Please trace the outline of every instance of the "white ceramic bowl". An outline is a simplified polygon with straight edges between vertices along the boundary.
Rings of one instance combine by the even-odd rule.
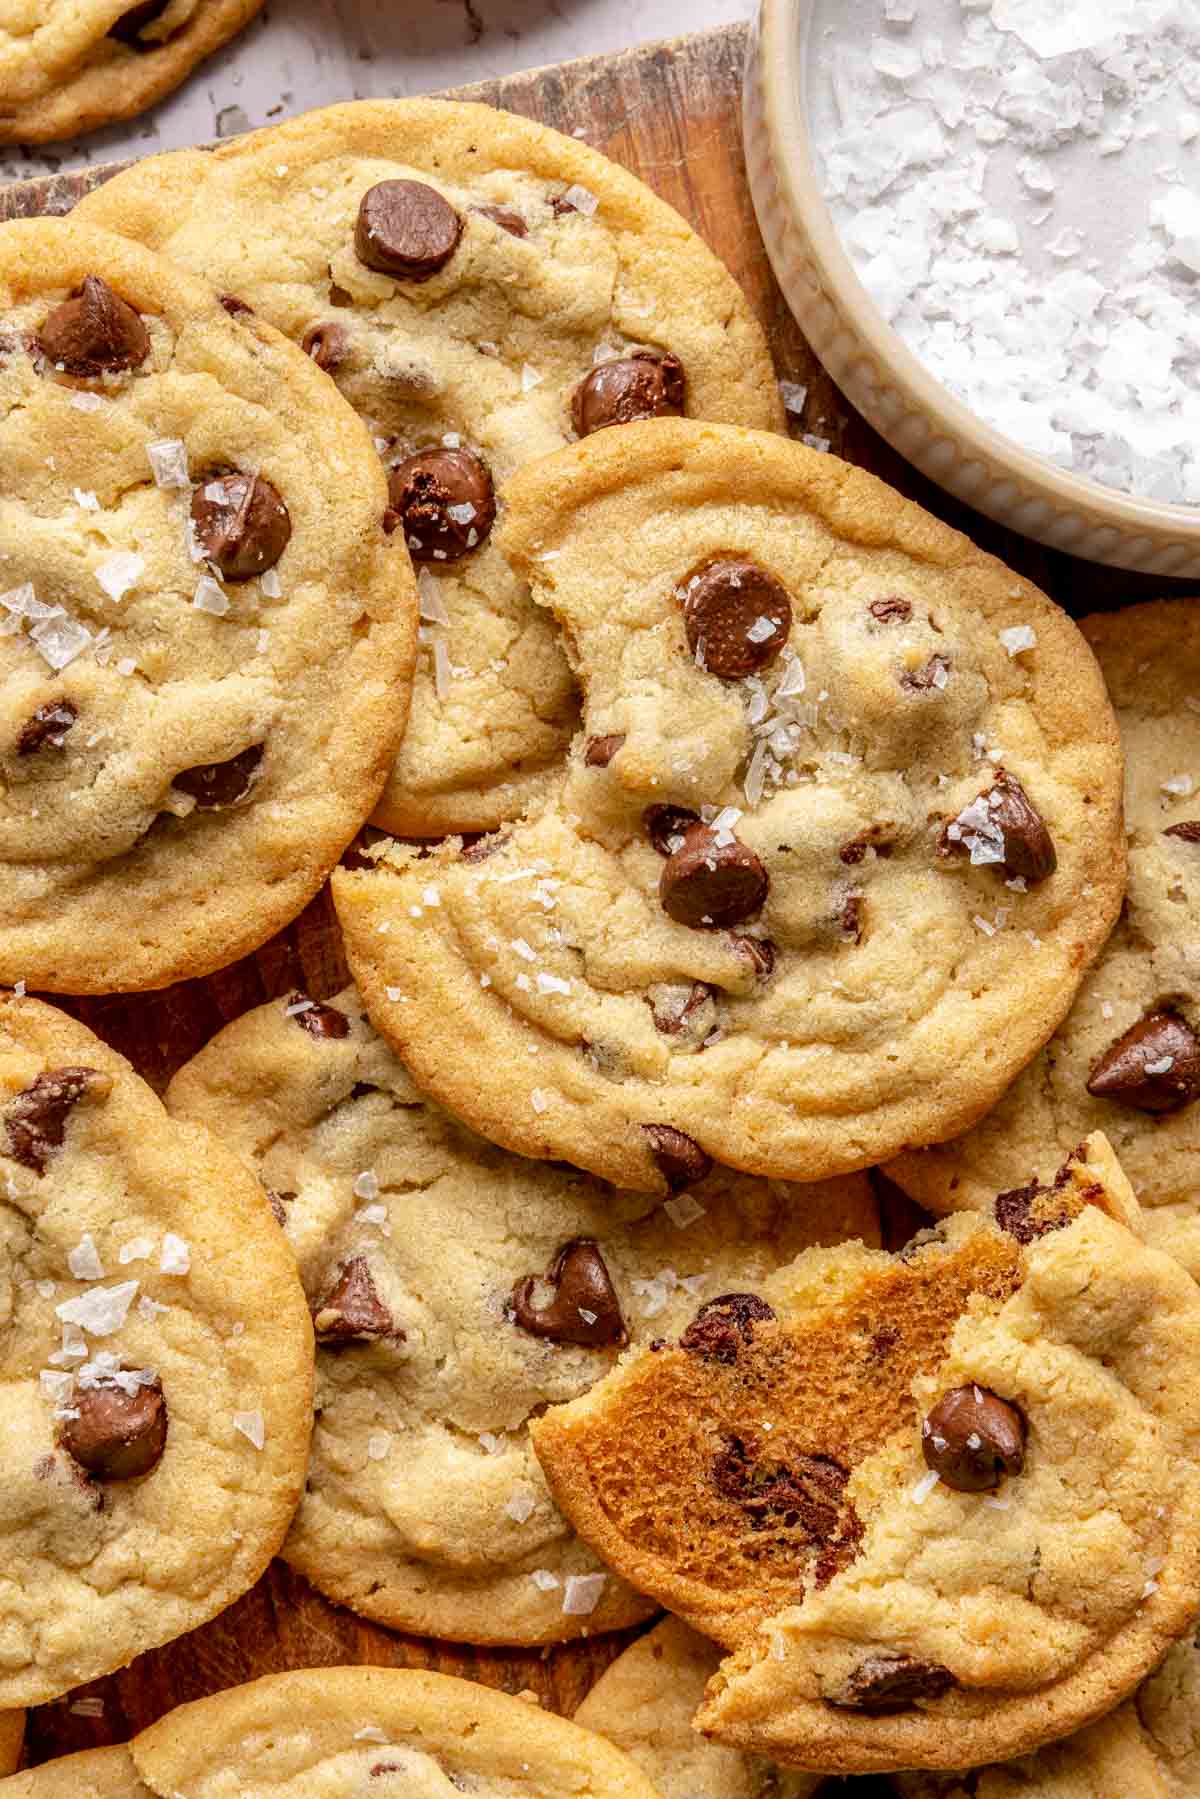
[[[809,343],[843,393],[890,444],[937,484],[997,521],[1054,548],[1115,566],[1163,576],[1200,579],[1200,508],[1176,507],[1130,496],[1061,469],[982,422],[915,357],[877,309],[844,251],[819,186],[806,113],[808,31],[814,0],[761,0],[761,12],[750,39],[745,76],[744,132],[748,173],[758,220],[777,280]]]

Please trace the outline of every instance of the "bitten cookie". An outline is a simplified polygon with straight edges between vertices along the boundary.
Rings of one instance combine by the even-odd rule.
[[[1192,1799],[1200,1789],[1200,1656],[1193,1641],[1177,1644],[1131,1700],[1097,1723],[1017,1764],[977,1769],[966,1775],[900,1774],[894,1780],[900,1799]]]
[[[54,992],[92,993],[157,987],[227,965],[287,924],[313,896],[374,805],[403,730],[415,647],[416,592],[403,543],[382,530],[387,487],[367,431],[307,358],[257,319],[228,316],[212,289],[130,242],[67,220],[15,222],[0,229],[0,925],[0,980]]]
[[[978,1763],[1026,1752],[1091,1720],[1126,1696],[1192,1622],[1200,1597],[1200,1397],[1200,1293],[1178,1262],[1140,1242],[1136,1203],[1103,1137],[1097,1134],[1066,1164],[1053,1185],[1000,1195],[992,1219],[961,1213],[893,1257],[859,1248],[809,1252],[763,1285],[701,1309],[675,1345],[630,1358],[588,1394],[535,1422],[532,1439],[557,1501],[580,1532],[622,1574],[736,1653],[721,1665],[696,1722],[724,1745],[811,1770],[859,1772]]]
[[[312,1332],[295,1266],[260,1189],[237,1159],[200,1128],[172,1120],[127,1064],[75,1021],[33,1000],[0,997],[0,1387],[0,1707],[44,1702],[198,1626],[251,1586],[282,1541],[303,1487],[311,1423]]]
[[[1200,809],[1200,604],[1181,601],[1143,605],[1088,619],[1081,627],[1097,656],[1118,716],[1126,758],[1125,801],[1130,886],[1121,918],[1062,1025],[989,1115],[964,1138],[900,1158],[888,1171],[916,1200],[936,1212],[989,1205],[994,1192],[1049,1173],[1073,1143],[1092,1129],[1106,1132],[1144,1209],[1148,1239],[1175,1252],[1200,1279],[1197,1158],[1200,1146]]]
[[[125,1744],[59,1758],[0,1782],[0,1794],[5,1799],[153,1799],[152,1791],[139,1780],[131,1754]]]
[[[637,1763],[663,1799],[812,1799],[825,1777],[789,1770],[708,1741],[697,1732],[691,1720],[721,1659],[718,1647],[674,1618],[668,1618],[628,1647],[595,1684],[575,1714],[575,1721],[611,1741]]]
[[[684,414],[777,429],[784,423],[768,346],[735,281],[681,218],[628,173],[586,145],[493,107],[424,99],[334,106],[218,148],[149,159],[97,190],[76,213],[124,232],[202,272],[303,345],[368,422],[388,471],[392,523],[418,563],[424,626],[411,724],[375,819],[387,829],[412,837],[489,829],[539,802],[578,722],[575,690],[553,621],[536,607],[495,543],[496,489],[521,463],[581,436],[649,416]]]
[[[64,138],[137,114],[180,84],[197,63],[235,35],[258,12],[263,0],[145,0],[131,7],[127,0],[0,0],[0,143],[34,143]]]
[[[129,1751],[148,1792],[162,1799],[215,1799],[252,1794],[259,1799],[357,1799],[365,1792],[451,1799],[465,1791],[485,1799],[659,1799],[635,1763],[603,1739],[537,1706],[465,1680],[431,1673],[347,1666],[278,1674],[178,1708],[133,1740]]]
[[[676,420],[606,432],[520,473],[510,485],[505,548],[561,620],[585,689],[584,724],[565,778],[540,816],[462,853],[452,842],[430,857],[391,847],[372,870],[337,874],[334,889],[352,968],[377,1027],[396,1044],[420,1084],[487,1136],[522,1154],[566,1159],[624,1187],[682,1184],[711,1157],[754,1173],[808,1180],[868,1165],[897,1146],[939,1140],[977,1119],[1056,1026],[1116,915],[1123,884],[1119,741],[1097,668],[1075,626],[1036,590],[863,471],[773,436]]]
[[[315,1322],[318,1347],[317,1420],[305,1494],[283,1554],[310,1581],[339,1602],[394,1628],[477,1643],[540,1644],[627,1625],[649,1615],[654,1606],[611,1574],[573,1534],[551,1499],[528,1438],[528,1424],[547,1405],[578,1396],[611,1369],[626,1344],[641,1346],[681,1330],[700,1300],[763,1278],[808,1245],[879,1236],[867,1179],[855,1176],[804,1191],[717,1171],[692,1194],[658,1209],[650,1198],[621,1196],[564,1167],[522,1161],[486,1143],[421,1096],[350,988],[323,1005],[296,994],[250,1012],[225,1029],[175,1077],[166,1100],[173,1114],[200,1122],[249,1162],[268,1191],[299,1262]]]

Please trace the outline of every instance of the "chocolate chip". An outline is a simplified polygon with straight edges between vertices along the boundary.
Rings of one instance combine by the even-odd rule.
[[[167,1408],[160,1381],[156,1378],[149,1384],[139,1382],[130,1394],[115,1376],[101,1376],[85,1387],[76,1382],[69,1409],[78,1415],[62,1420],[61,1443],[74,1460],[98,1480],[126,1480],[144,1477],[156,1467],[164,1452],[168,1423]]]
[[[765,982],[774,972],[778,954],[775,944],[769,939],[753,937],[745,934],[733,934],[730,939],[731,947],[740,958],[750,964],[757,979]]]
[[[992,1392],[975,1384],[947,1391],[931,1410],[922,1425],[922,1449],[926,1464],[948,1487],[961,1492],[982,1492],[996,1489],[1005,1475],[1019,1475],[1024,1467],[1025,1423],[1018,1409]]]
[[[416,282],[428,280],[448,262],[458,245],[464,225],[453,207],[431,186],[412,180],[395,179],[383,181],[367,191],[360,204],[355,233],[355,249],[360,262],[375,271]]]
[[[687,1034],[701,1012],[712,1006],[715,997],[713,988],[704,982],[695,982],[681,1004],[676,1003],[675,995],[679,994],[679,989],[663,985],[652,991],[655,996],[652,1005],[652,1013],[657,1029],[667,1035],[677,1036]]]
[[[839,859],[848,866],[855,866],[862,863],[871,849],[879,858],[889,857],[893,846],[892,837],[896,827],[891,822],[876,822],[843,845],[839,852]]]
[[[503,832],[493,832],[469,839],[464,836],[463,845],[460,855],[460,860],[470,863],[478,863],[486,860],[503,848],[509,837]]]
[[[626,739],[626,733],[616,733],[608,735],[591,737],[587,741],[584,754],[585,767],[607,767],[623,745]]]
[[[668,804],[656,804],[647,808],[643,815],[643,821],[653,847],[664,857],[672,856],[682,845],[689,829],[700,822],[699,814],[686,808]]]
[[[1189,843],[1200,843],[1200,821],[1187,821],[1165,828],[1163,835],[1176,838]]]
[[[73,375],[87,377],[136,368],[147,358],[150,348],[149,334],[137,312],[116,294],[102,278],[87,276],[77,293],[54,309],[47,317],[38,336],[38,346],[49,361]]]
[[[578,208],[567,196],[569,190],[565,190],[549,200],[554,217],[559,218],[578,212]]]
[[[945,687],[951,665],[941,655],[934,655],[920,669],[906,671],[901,677],[900,684],[903,689],[914,692],[924,692]]]
[[[289,542],[292,530],[288,508],[273,485],[264,478],[236,472],[209,475],[193,490],[191,514],[198,542],[207,557],[217,565],[226,580],[236,582],[254,578],[277,564]]]
[[[522,216],[512,209],[497,205],[487,205],[473,208],[473,212],[489,219],[507,233],[517,238],[525,238],[528,234],[528,225]]]
[[[765,868],[756,854],[726,831],[717,832],[703,823],[690,826],[680,847],[673,852],[663,867],[659,885],[660,902],[670,918],[689,927],[737,925],[757,913],[766,900],[769,882]]]
[[[716,557],[699,566],[677,590],[683,604],[685,629],[689,647],[698,664],[723,679],[740,679],[760,671],[773,661],[787,642],[792,622],[792,605],[787,591],[775,577],[749,559]]]
[[[345,357],[350,342],[348,330],[336,321],[326,321],[309,326],[304,333],[301,342],[302,349],[322,370],[331,371],[339,367]]]
[[[414,561],[456,562],[480,545],[492,530],[496,511],[493,481],[487,466],[469,450],[433,447],[409,455],[389,472],[390,513],[385,523],[401,526]]]
[[[348,1036],[350,1027],[348,1017],[337,1008],[318,1002],[311,1002],[298,1012],[289,1010],[300,1005],[310,997],[298,990],[290,994],[285,1008],[295,1023],[317,1039],[343,1039]]]
[[[62,749],[67,734],[78,718],[77,707],[71,701],[59,701],[45,704],[37,709],[23,727],[17,741],[17,754],[21,756],[32,754],[45,747]]]
[[[296,1191],[267,1189],[266,1193],[273,1214],[278,1224],[282,1227],[287,1223],[287,1206],[296,1200],[297,1195]]]
[[[693,1138],[673,1127],[655,1124],[641,1126],[649,1142],[652,1156],[672,1192],[680,1191],[703,1180],[711,1170],[712,1159]]]
[[[159,19],[166,11],[171,0],[142,0],[141,4],[136,5],[124,13],[109,27],[107,35],[133,48],[144,50],[157,47],[157,43],[148,43],[142,40],[140,35],[145,27]]]
[[[882,623],[906,622],[912,617],[912,606],[910,601],[898,596],[890,596],[870,603],[868,611],[875,620]]]
[[[514,1322],[527,1333],[559,1342],[594,1347],[609,1345],[622,1346],[629,1341],[617,1294],[596,1241],[580,1237],[561,1245],[540,1283],[538,1277],[529,1275],[517,1282],[512,1291],[511,1312]],[[554,1289],[554,1298],[541,1308],[533,1302],[538,1285],[543,1283]]]
[[[1019,780],[1001,768],[992,785],[945,827],[938,842],[939,854],[948,855],[968,850],[1001,868],[1007,876],[1035,884],[1047,878],[1058,866],[1054,843],[1042,819]],[[995,862],[997,851],[1003,860]]]
[[[577,435],[582,438],[600,429],[663,416],[680,416],[685,408],[686,386],[682,363],[672,354],[641,350],[629,357],[608,361],[595,366],[576,387],[571,398],[571,417]]]
[[[246,302],[235,295],[226,293],[219,296],[220,303],[223,308],[231,317],[254,316],[254,309]]]
[[[813,1543],[825,1543],[837,1534],[849,1472],[830,1457],[797,1455],[785,1463],[765,1461],[737,1437],[730,1437],[712,1465],[712,1478],[719,1492],[741,1506],[756,1531],[773,1524],[802,1530]]]
[[[392,1316],[377,1294],[366,1257],[359,1255],[349,1259],[337,1269],[333,1283],[313,1307],[314,1332],[322,1345],[338,1345],[356,1341],[374,1341],[390,1335],[404,1341],[405,1333],[396,1329]]]
[[[1200,1041],[1185,1020],[1172,1010],[1164,1009],[1145,1016],[1106,1050],[1093,1067],[1086,1085],[1089,1093],[1154,1115],[1177,1111],[1200,1097]]]
[[[43,1072],[10,1103],[4,1116],[9,1156],[42,1175],[52,1153],[62,1146],[68,1117],[72,1109],[89,1093],[107,1092],[110,1083],[98,1071],[84,1066],[67,1066]]]
[[[754,1322],[775,1319],[776,1314],[769,1304],[753,1293],[728,1293],[705,1302],[679,1339],[680,1348],[705,1360],[730,1365],[736,1361],[740,1349],[752,1341]]]
[[[1021,1188],[1000,1193],[994,1203],[994,1215],[999,1226],[1020,1244],[1027,1245],[1041,1237],[1066,1226],[1072,1219],[1066,1208],[1041,1207],[1035,1212],[1034,1208],[1037,1201],[1051,1197],[1054,1190],[1034,1181]]]
[[[865,927],[865,901],[863,895],[853,894],[846,897],[840,911],[840,926],[842,935],[845,940],[856,944],[861,943]]]
[[[850,1674],[840,1694],[826,1697],[829,1705],[879,1715],[908,1710],[919,1700],[940,1698],[957,1683],[947,1667],[891,1651],[880,1651],[865,1658]]]
[[[224,762],[182,770],[173,777],[172,785],[193,798],[198,808],[208,810],[230,807],[245,799],[253,786],[263,753],[262,745],[254,745]]]

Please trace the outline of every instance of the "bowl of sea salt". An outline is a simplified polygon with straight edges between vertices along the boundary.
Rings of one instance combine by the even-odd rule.
[[[746,70],[746,156],[756,211],[777,278],[810,344],[849,399],[902,454],[943,487],[992,517],[1054,547],[1122,567],[1200,580],[1200,0],[763,0]]]

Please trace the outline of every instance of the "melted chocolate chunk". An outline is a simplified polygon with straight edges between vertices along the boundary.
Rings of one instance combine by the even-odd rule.
[[[853,894],[846,897],[841,909],[839,922],[842,936],[847,942],[861,943],[865,928],[865,900],[861,894]]]
[[[345,327],[335,321],[326,321],[309,326],[302,336],[301,348],[322,370],[331,371],[339,367],[345,358],[350,341],[349,334]]]
[[[672,856],[682,845],[689,829],[701,822],[698,814],[684,807],[667,804],[657,804],[647,808],[643,815],[643,821],[653,847],[664,857]]]
[[[648,1140],[653,1158],[672,1192],[680,1191],[703,1180],[712,1168],[712,1159],[693,1138],[673,1127],[657,1124],[642,1125],[642,1129]]]
[[[78,710],[70,700],[46,703],[37,709],[22,728],[17,741],[17,754],[21,756],[30,755],[46,747],[62,749],[67,735],[77,720]]]
[[[337,1008],[318,1002],[312,1002],[301,1011],[290,1012],[291,1019],[312,1036],[319,1039],[343,1039],[348,1036],[350,1027],[348,1017]],[[288,1009],[299,1005],[310,997],[298,990],[290,995],[286,1003]]]
[[[944,828],[939,843],[939,854],[948,855],[980,847],[991,857],[998,849],[1003,861],[991,863],[1001,868],[1006,876],[1023,878],[1030,885],[1045,879],[1057,869],[1056,851],[1049,832],[1021,783],[1001,768],[991,786]]]
[[[102,278],[87,276],[78,292],[53,310],[46,319],[36,341],[45,358],[71,375],[89,377],[136,368],[147,358],[150,348],[149,334],[137,312],[121,299]]]
[[[689,827],[682,845],[671,854],[663,869],[659,885],[660,903],[670,918],[691,928],[732,926],[756,915],[765,903],[769,884],[766,870],[756,854],[726,831],[718,832],[702,823]]]
[[[389,472],[390,509],[384,520],[388,529],[400,525],[414,561],[456,562],[481,545],[491,532],[496,512],[493,480],[487,466],[469,450],[433,447],[409,455]]]
[[[89,1093],[107,1092],[110,1082],[96,1070],[83,1066],[68,1066],[44,1071],[9,1103],[4,1116],[9,1156],[42,1175],[51,1155],[62,1146],[69,1113]]]
[[[713,988],[704,982],[694,982],[687,1000],[680,1006],[659,1002],[651,1007],[656,1028],[667,1035],[678,1036],[687,1033],[698,1013],[708,1006],[715,996]]]
[[[705,1360],[730,1365],[736,1361],[740,1349],[752,1341],[754,1322],[777,1317],[771,1306],[757,1295],[750,1293],[729,1293],[706,1301],[678,1340],[680,1348]]]
[[[1041,1207],[1035,1215],[1034,1206],[1038,1200],[1052,1197],[1056,1187],[1063,1186],[1068,1175],[1069,1163],[1057,1174],[1054,1187],[1047,1187],[1035,1180],[1021,1188],[1000,1193],[994,1203],[994,1215],[999,1226],[1019,1243],[1026,1246],[1039,1238],[1065,1226],[1072,1221],[1068,1208]]]
[[[395,179],[382,182],[368,190],[361,202],[355,230],[355,250],[360,261],[371,270],[421,283],[436,274],[450,259],[457,248],[464,224],[454,208],[430,185],[412,180]]]
[[[861,864],[872,849],[878,857],[885,858],[889,856],[893,847],[892,838],[896,827],[891,822],[880,822],[872,825],[842,846],[839,852],[839,858],[847,867]]]
[[[628,1340],[619,1299],[596,1241],[580,1237],[561,1246],[541,1280],[555,1291],[549,1304],[540,1307],[534,1304],[539,1278],[530,1274],[516,1283],[511,1296],[511,1315],[516,1325],[531,1335],[588,1347],[623,1346]]]
[[[825,1544],[837,1536],[849,1470],[827,1456],[798,1455],[785,1463],[773,1462],[748,1449],[739,1437],[726,1438],[726,1447],[713,1462],[712,1476],[719,1492],[742,1507],[755,1531],[773,1524],[800,1529],[814,1543]]]
[[[626,733],[616,733],[608,735],[591,737],[587,741],[584,753],[584,766],[595,767],[607,767],[623,745],[626,739]]]
[[[85,1387],[76,1383],[69,1409],[78,1414],[62,1422],[61,1443],[77,1464],[99,1481],[144,1478],[156,1467],[164,1452],[168,1426],[168,1412],[160,1381],[156,1377],[150,1385],[139,1383],[131,1394],[115,1377],[102,1377]]]
[[[657,417],[682,415],[687,394],[683,365],[676,356],[642,349],[629,357],[604,362],[593,368],[575,388],[571,402],[571,415],[575,431],[580,439],[605,428]]]
[[[473,212],[489,219],[507,233],[517,238],[525,238],[528,234],[528,225],[522,216],[513,209],[497,205],[486,205],[473,208]]]
[[[198,809],[211,810],[232,807],[247,797],[254,783],[263,753],[262,745],[254,745],[227,761],[183,770],[174,776],[172,785],[193,798]]]
[[[747,558],[717,557],[703,564],[677,590],[683,603],[685,629],[689,647],[699,666],[724,679],[741,679],[761,671],[773,661],[787,642],[792,622],[792,605],[787,591],[775,577]]]
[[[275,487],[265,478],[237,472],[208,475],[192,492],[191,514],[198,543],[227,581],[237,582],[255,578],[276,565],[290,541],[292,527],[288,509]]]
[[[826,1702],[837,1707],[881,1715],[909,1709],[921,1700],[939,1698],[957,1684],[952,1674],[943,1666],[891,1651],[880,1651],[866,1657],[850,1675],[841,1693],[835,1697],[826,1695]]]
[[[337,1269],[332,1285],[313,1307],[314,1330],[318,1342],[325,1346],[346,1344],[355,1341],[372,1341],[391,1336],[404,1341],[405,1333],[396,1329],[392,1316],[379,1297],[366,1258],[360,1255],[350,1258]]]
[[[1088,1093],[1153,1115],[1176,1112],[1200,1097],[1200,1040],[1181,1016],[1165,1008],[1146,1016],[1111,1045],[1096,1062],[1087,1081]]]
[[[231,317],[254,316],[254,309],[246,302],[235,295],[226,293],[219,296],[220,303],[223,308]]]
[[[1176,838],[1189,843],[1200,843],[1200,821],[1185,821],[1164,829],[1163,835]]]
[[[927,1465],[948,1486],[960,1492],[982,1492],[996,1489],[1005,1475],[1019,1475],[1024,1467],[1025,1421],[1017,1408],[989,1390],[971,1384],[948,1391],[930,1411],[922,1426],[922,1450]]]
[[[910,601],[898,596],[890,596],[870,603],[868,610],[871,616],[880,623],[906,622],[912,617],[912,606]]]

